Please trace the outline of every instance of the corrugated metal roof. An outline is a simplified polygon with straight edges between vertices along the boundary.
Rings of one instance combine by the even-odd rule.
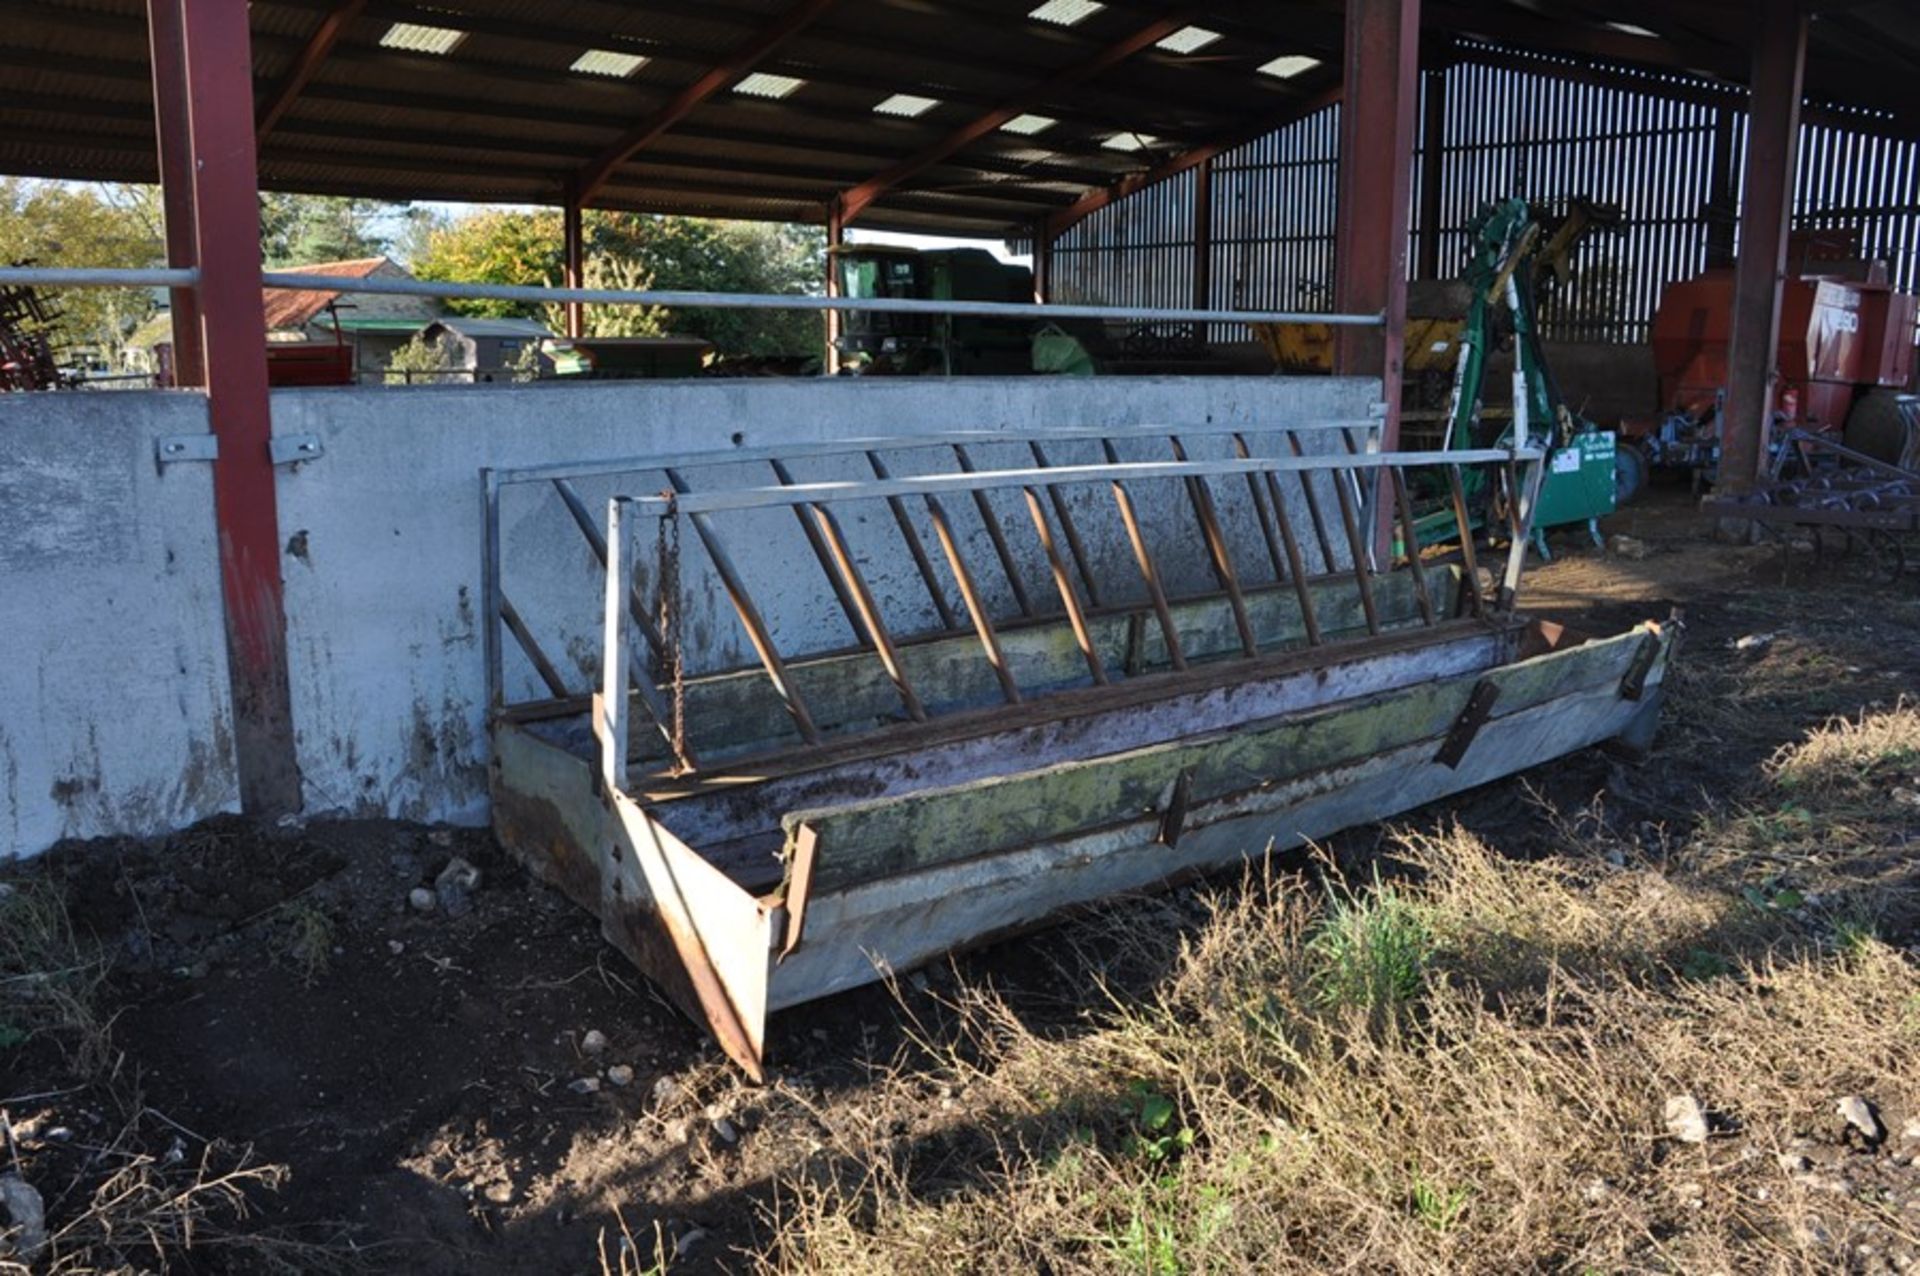
[[[839,0],[753,67],[804,82],[777,101],[722,89],[613,172],[592,203],[621,209],[820,221],[830,198],[920,154],[963,125],[1002,105],[1057,121],[1031,137],[995,130],[909,176],[860,216],[861,225],[969,233],[1022,232],[1046,213],[1189,147],[1261,134],[1320,96],[1338,74],[1342,22],[1337,0],[1195,0],[1181,17],[1223,35],[1188,56],[1148,47],[1091,76],[1065,73],[1170,11],[1164,0],[1111,0],[1071,28],[1031,19],[1038,0]],[[390,197],[551,203],[612,144],[790,11],[797,0],[368,0],[263,142],[259,164],[265,188]],[[0,172],[145,182],[154,176],[143,0],[0,0]],[[1752,26],[1747,5],[1726,0],[1428,0],[1430,55],[1455,35],[1632,64],[1735,84],[1743,78]],[[1909,83],[1920,66],[1920,13],[1902,0],[1847,0],[1814,22],[1808,93],[1867,112],[1894,128],[1920,132]],[[254,0],[255,102],[268,103],[341,0]],[[397,21],[451,28],[467,34],[446,56],[382,48],[381,38]],[[631,53],[648,59],[628,78],[584,74],[571,67],[590,48]],[[874,106],[900,92],[938,103],[915,117],[875,114]],[[1258,68],[1284,56],[1316,58],[1319,64],[1285,80]],[[1148,135],[1155,146],[1131,151],[1107,145],[1115,133]]]

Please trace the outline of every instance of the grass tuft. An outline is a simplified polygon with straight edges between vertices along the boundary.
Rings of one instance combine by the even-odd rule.
[[[44,879],[32,879],[9,885],[0,896],[0,1059],[40,1038],[55,1042],[70,1071],[87,1078],[106,1068],[112,1057],[110,1018],[101,1006],[101,990],[106,977],[106,961],[94,946],[79,937],[72,926],[59,888]]]
[[[1428,961],[1435,947],[1424,907],[1394,888],[1376,883],[1369,894],[1336,896],[1314,929],[1305,949],[1314,970],[1315,1003],[1324,1008],[1361,1012],[1376,1026],[1397,1024],[1419,999],[1426,985]]]

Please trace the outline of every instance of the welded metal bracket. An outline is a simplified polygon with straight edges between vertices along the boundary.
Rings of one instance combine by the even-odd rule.
[[[781,908],[785,915],[784,924],[774,932],[782,937],[777,960],[782,961],[795,950],[803,938],[806,914],[818,852],[818,833],[811,825],[802,823],[792,835],[790,867]]]
[[[211,433],[158,436],[155,441],[157,463],[163,466],[179,462],[212,462],[218,460],[219,448],[217,435]]]
[[[1482,679],[1476,684],[1464,708],[1456,719],[1434,760],[1450,769],[1457,769],[1480,730],[1490,718],[1492,710],[1500,694],[1500,687],[1490,679]]]
[[[302,434],[300,435],[276,436],[271,439],[269,447],[271,460],[274,465],[285,465],[315,460],[324,454],[324,446],[317,435]]]
[[[1159,843],[1171,848],[1176,846],[1183,831],[1191,803],[1193,769],[1189,767],[1181,770],[1170,786],[1163,807],[1160,823],[1155,840]]]
[[[1636,650],[1620,683],[1619,694],[1624,699],[1637,702],[1643,698],[1646,681],[1659,656],[1663,643],[1660,632],[1650,631],[1645,634]]]

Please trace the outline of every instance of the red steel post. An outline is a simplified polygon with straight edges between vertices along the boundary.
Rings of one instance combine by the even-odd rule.
[[[845,237],[844,206],[841,197],[835,197],[827,206],[827,252],[825,290],[827,298],[838,298],[841,294],[839,264],[836,250],[843,245]],[[825,369],[829,375],[837,374],[841,367],[841,356],[837,345],[843,329],[843,317],[841,311],[829,309],[825,315]]]
[[[291,718],[279,535],[266,356],[248,6],[228,0],[150,0],[150,12],[172,9],[184,42],[189,109],[189,167],[193,175],[199,307],[210,421],[220,449],[212,483],[220,548],[237,760],[243,810],[268,817],[300,809],[301,790]]]
[[[1050,301],[1053,291],[1052,283],[1055,237],[1047,218],[1040,218],[1034,223],[1032,252],[1034,289],[1033,300],[1038,304],[1045,304]]]
[[[1385,315],[1384,328],[1337,328],[1334,371],[1347,375],[1381,376],[1386,413],[1381,441],[1383,451],[1398,447],[1402,387],[1411,182],[1418,87],[1420,0],[1346,0],[1344,98],[1341,115],[1334,296],[1336,312]],[[1392,533],[1389,501],[1375,499],[1377,543],[1383,556]]]
[[[149,30],[159,175],[161,179],[165,247],[169,267],[193,267],[197,262],[186,60],[179,10],[175,4],[157,3],[150,6]],[[205,381],[197,298],[191,287],[170,290],[172,385],[180,387],[200,387]]]
[[[584,288],[584,225],[583,210],[575,187],[570,182],[563,207],[565,271],[566,286],[575,289]],[[571,339],[579,339],[585,336],[584,304],[576,300],[565,303],[566,336]]]
[[[1808,27],[1807,16],[1798,0],[1762,0],[1752,22],[1754,41],[1744,201],[1740,212],[1719,482],[1722,492],[1731,495],[1752,489],[1767,458],[1796,160]]]

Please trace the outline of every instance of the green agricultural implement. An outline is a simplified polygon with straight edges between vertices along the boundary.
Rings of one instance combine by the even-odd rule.
[[[1540,337],[1534,259],[1542,233],[1526,201],[1513,199],[1483,208],[1471,228],[1474,255],[1465,276],[1473,297],[1462,334],[1442,447],[1451,450],[1528,446],[1545,447],[1549,456],[1532,521],[1534,548],[1548,558],[1545,533],[1551,527],[1585,523],[1596,544],[1600,543],[1597,519],[1615,510],[1615,459],[1617,436],[1570,411],[1546,358]],[[1490,360],[1503,329],[1510,330],[1513,346],[1513,410],[1509,420],[1483,418],[1484,394]],[[1465,494],[1477,527],[1504,521],[1488,519],[1488,507],[1507,496],[1480,471],[1464,474]],[[1436,499],[1431,512],[1416,522],[1416,534],[1422,546],[1444,543],[1457,535],[1453,511]]]

